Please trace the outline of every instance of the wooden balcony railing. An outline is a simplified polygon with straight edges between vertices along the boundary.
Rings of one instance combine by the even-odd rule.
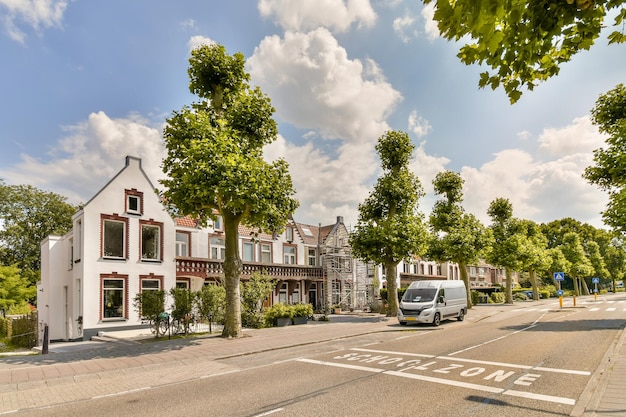
[[[321,267],[313,266],[278,264],[267,264],[244,262],[242,268],[242,278],[246,278],[256,272],[261,273],[265,273],[273,278],[281,280],[296,279],[323,279],[323,272]],[[204,278],[216,278],[223,277],[223,261],[217,260],[180,257],[176,259],[176,271],[177,277],[185,277],[194,276]]]

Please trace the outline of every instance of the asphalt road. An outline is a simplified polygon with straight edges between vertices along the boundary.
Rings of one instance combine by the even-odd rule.
[[[626,322],[626,296],[609,295],[584,305],[559,307],[554,299],[519,304],[502,310],[494,305],[494,315],[476,321],[470,312],[464,322],[448,321],[438,327],[422,326],[392,326],[388,331],[364,336],[223,360],[224,371],[203,379],[74,403],[52,408],[16,414],[22,416],[196,416],[383,416],[547,416],[570,415],[594,381],[594,374],[607,350]]]

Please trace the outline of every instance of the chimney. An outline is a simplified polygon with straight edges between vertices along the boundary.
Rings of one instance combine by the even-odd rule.
[[[343,223],[343,216],[337,216],[337,224],[342,223]]]

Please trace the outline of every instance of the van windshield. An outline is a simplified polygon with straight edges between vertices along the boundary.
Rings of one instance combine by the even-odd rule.
[[[402,300],[406,302],[426,302],[431,301],[434,299],[436,292],[436,288],[415,288],[409,289],[404,293]]]

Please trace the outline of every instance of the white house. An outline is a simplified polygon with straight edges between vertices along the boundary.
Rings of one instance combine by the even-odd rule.
[[[70,340],[88,338],[103,330],[126,329],[141,325],[141,319],[132,305],[133,296],[144,289],[159,289],[170,288],[175,285],[175,223],[161,203],[154,186],[141,167],[141,159],[128,156],[123,169],[73,216],[73,230],[63,237],[49,236],[42,244],[42,270],[37,302],[40,321],[49,325],[49,340]]]

